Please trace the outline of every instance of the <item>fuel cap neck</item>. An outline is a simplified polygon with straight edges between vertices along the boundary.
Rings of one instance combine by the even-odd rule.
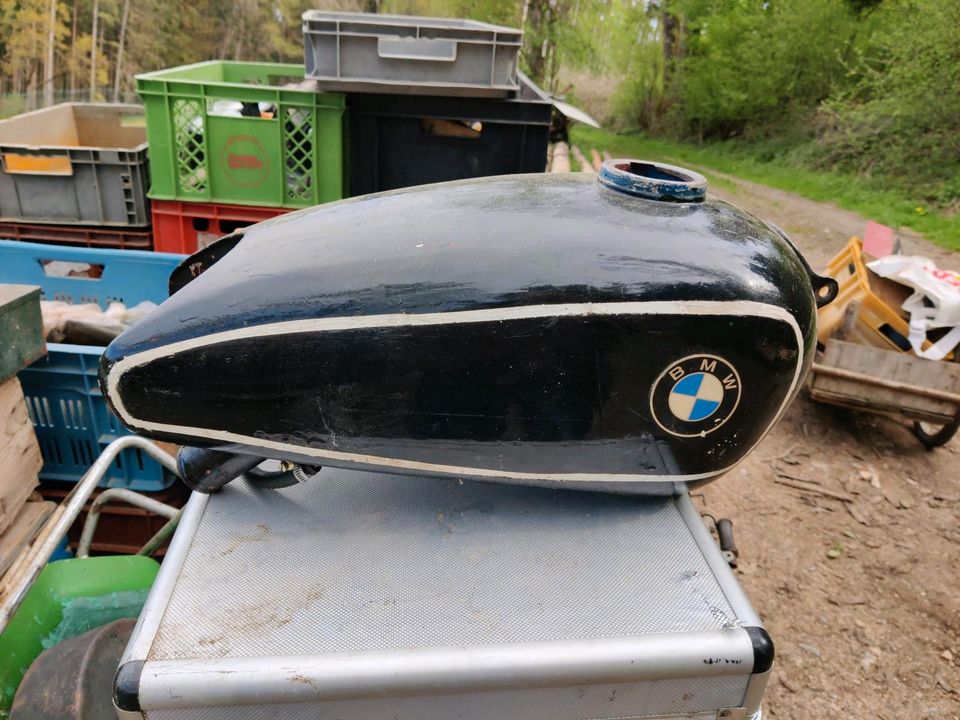
[[[698,173],[676,166],[644,160],[624,159],[613,159],[604,162],[598,176],[598,182],[615,190],[634,196],[654,200],[670,202],[701,202],[705,199],[707,183],[706,178]]]

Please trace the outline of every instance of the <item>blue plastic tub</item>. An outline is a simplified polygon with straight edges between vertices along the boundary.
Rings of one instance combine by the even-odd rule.
[[[30,416],[33,422],[44,460],[40,476],[44,480],[77,482],[107,444],[118,437],[130,434],[106,406],[97,381],[97,365],[104,348],[52,343],[48,345],[48,355],[19,373]],[[76,248],[0,240],[0,283],[15,283],[41,286],[43,299],[82,303],[96,302],[105,308],[112,301],[122,301],[129,307],[144,301],[161,302],[167,297],[167,283],[170,272],[183,259],[181,255],[143,251]],[[101,487],[122,487],[140,491],[159,491],[169,486],[175,479],[157,463],[137,450],[130,449],[121,454],[101,481]],[[47,264],[51,261],[82,263],[101,267],[101,276],[96,279],[47,275]]]

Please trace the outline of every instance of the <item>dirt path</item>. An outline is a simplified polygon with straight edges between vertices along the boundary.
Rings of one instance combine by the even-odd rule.
[[[775,640],[778,660],[765,700],[765,715],[776,718],[904,718],[960,718],[960,437],[933,453],[922,448],[903,422],[820,406],[801,395],[779,425],[741,466],[696,498],[708,512],[733,519],[742,560],[737,573]],[[818,269],[855,234],[862,235],[865,219],[851,212],[723,175],[735,188],[711,188],[709,192],[782,227]],[[960,268],[960,255],[941,250],[912,233],[900,233],[905,253],[926,255],[943,267]],[[854,496],[852,504],[775,484],[778,474],[817,482],[825,489]]]

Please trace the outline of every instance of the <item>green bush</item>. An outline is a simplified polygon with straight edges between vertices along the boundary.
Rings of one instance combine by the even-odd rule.
[[[856,16],[847,4],[839,0],[690,0],[677,4],[684,17],[686,42],[685,55],[677,64],[668,90],[674,100],[672,108],[680,129],[701,138],[722,138],[743,134],[750,128],[777,127],[809,114],[809,110],[828,97],[845,76],[843,59],[849,52],[856,28]]]
[[[640,29],[614,102],[615,130],[641,130],[666,139],[712,144],[722,142],[736,157],[803,170],[830,171],[865,181],[862,186],[891,191],[952,214],[960,212],[960,0],[659,0],[643,4],[643,13],[634,19]]]
[[[893,183],[918,189],[921,196],[946,206],[960,198],[960,3],[937,0],[918,0],[886,4],[877,10],[869,33],[861,42],[857,84],[825,103],[818,119],[818,160],[825,165],[890,179]]]

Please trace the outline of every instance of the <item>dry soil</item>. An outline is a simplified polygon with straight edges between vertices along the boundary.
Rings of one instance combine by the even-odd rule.
[[[737,573],[775,640],[777,660],[765,700],[765,716],[776,718],[911,718],[960,718],[960,477],[960,435],[939,450],[926,451],[912,435],[906,422],[818,405],[801,394],[781,422],[741,466],[695,498],[707,513],[732,518],[741,555]],[[732,186],[709,191],[785,229],[815,268],[821,268],[854,235],[862,235],[866,219],[836,207],[726,176]],[[940,266],[960,270],[960,255],[943,250],[906,231],[899,231],[905,253],[929,256]],[[853,503],[777,484],[776,479],[807,481],[829,492],[853,496]]]

